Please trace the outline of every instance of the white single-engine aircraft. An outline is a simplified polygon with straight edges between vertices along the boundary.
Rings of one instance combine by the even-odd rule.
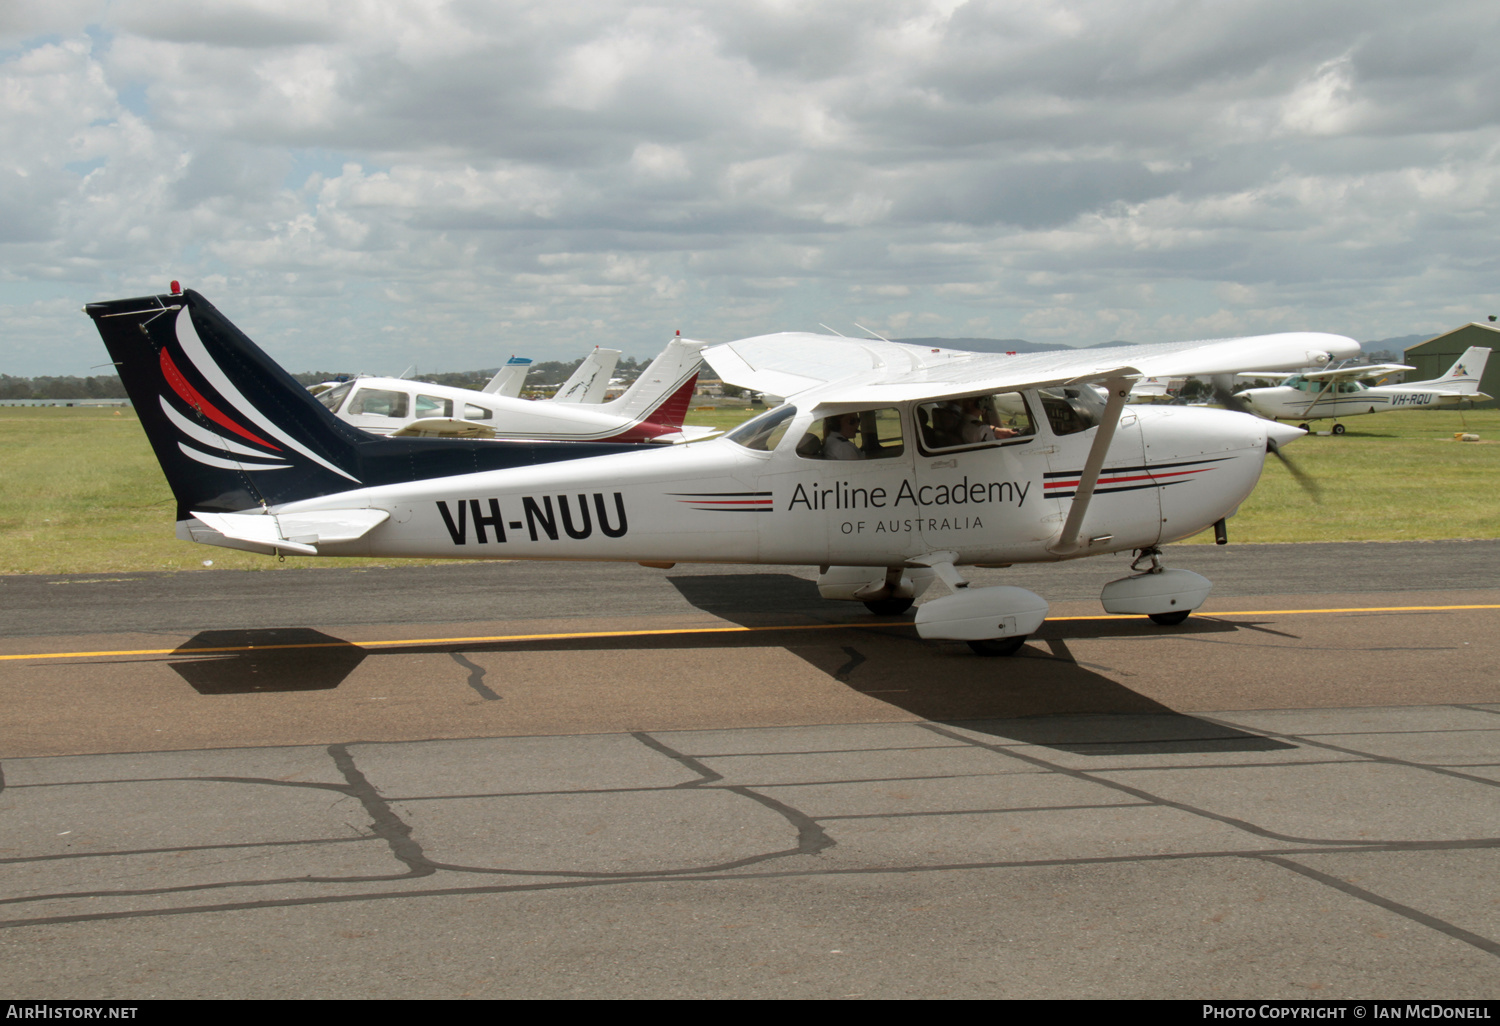
[[[379,435],[627,442],[676,442],[715,433],[711,430],[682,427],[701,365],[701,343],[675,338],[621,397],[610,402],[601,402],[620,351],[595,348],[553,399],[532,401],[517,398],[520,381],[510,364],[500,370],[482,392],[399,378],[359,377],[316,393],[316,399],[343,420],[367,432]]]
[[[965,641],[983,654],[1010,654],[1043,623],[1048,603],[1018,587],[968,588],[959,566],[1044,562],[1135,550],[1147,569],[1104,586],[1104,608],[1178,623],[1206,599],[1211,583],[1188,570],[1162,568],[1159,546],[1222,524],[1252,491],[1268,453],[1302,431],[1238,413],[1178,407],[1123,407],[1134,377],[1306,366],[1356,354],[1358,344],[1341,336],[1307,333],[1010,357],[802,334],[764,336],[712,348],[705,355],[726,380],[792,399],[717,439],[677,447],[376,437],[341,422],[195,291],[88,305],[176,497],[179,538],[271,554],[635,561],[658,567],[684,562],[816,565],[825,597],[862,601],[879,613],[901,612],[936,578],[953,592],[919,606],[915,626],[923,638]]]
[[[1302,422],[1300,426],[1306,431],[1308,421],[1333,418],[1332,434],[1346,433],[1338,419],[1394,410],[1428,409],[1471,401],[1488,401],[1491,397],[1478,390],[1491,349],[1470,347],[1441,378],[1393,385],[1366,385],[1356,379],[1415,369],[1407,365],[1387,364],[1304,371],[1276,386],[1243,390],[1232,397],[1248,406],[1249,411],[1270,419]]]

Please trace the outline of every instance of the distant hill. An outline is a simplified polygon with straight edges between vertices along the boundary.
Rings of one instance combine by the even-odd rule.
[[[1417,334],[1363,342],[1361,347],[1365,352],[1386,351],[1396,354],[1402,353],[1406,349],[1436,336],[1432,334]]]

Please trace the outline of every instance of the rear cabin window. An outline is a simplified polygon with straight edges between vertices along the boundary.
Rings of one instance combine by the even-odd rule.
[[[471,404],[466,403],[464,407],[464,419],[474,421],[492,419],[493,411],[487,408]]]
[[[830,415],[815,421],[797,443],[795,452],[803,458],[833,460],[885,459],[901,456],[906,449],[899,412],[895,407]]]
[[[924,452],[933,453],[986,447],[1034,436],[1036,429],[1027,402],[1020,392],[1006,392],[917,405],[917,428]]]
[[[408,414],[408,394],[392,390],[365,388],[361,388],[351,401],[346,413],[352,415],[359,414],[397,418],[405,418]]]

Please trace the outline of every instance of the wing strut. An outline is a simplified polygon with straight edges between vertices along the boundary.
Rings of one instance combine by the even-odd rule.
[[[1079,550],[1078,536],[1089,506],[1104,461],[1120,420],[1124,403],[1130,392],[1130,380],[1124,377],[1114,376],[1102,382],[1108,394],[1105,410],[1094,441],[1087,457],[1067,518],[1057,539],[1047,547],[1050,552],[1059,555],[1067,555]]]

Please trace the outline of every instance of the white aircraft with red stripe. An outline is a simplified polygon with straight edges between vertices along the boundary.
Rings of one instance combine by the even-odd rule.
[[[359,377],[316,393],[317,400],[345,421],[362,430],[381,435],[407,436],[627,442],[678,442],[714,433],[711,429],[684,428],[683,419],[689,407],[701,364],[702,343],[675,337],[618,399],[600,402],[619,351],[595,349],[553,399],[532,401],[505,394],[507,382],[519,386],[519,379],[502,380],[506,367],[481,391],[399,378]]]
[[[1211,584],[1194,572],[1162,567],[1160,546],[1214,527],[1223,541],[1226,520],[1252,491],[1268,455],[1300,430],[1222,410],[1124,406],[1137,377],[1287,369],[1353,356],[1358,344],[1340,336],[1306,333],[1017,356],[978,354],[800,333],[763,336],[708,348],[703,356],[727,382],[790,399],[720,438],[675,447],[375,437],[340,422],[195,291],[88,305],[176,496],[179,538],[258,552],[332,556],[634,561],[657,567],[684,562],[817,565],[824,597],[862,602],[881,616],[902,613],[935,581],[952,592],[919,605],[914,626],[923,638],[966,642],[983,655],[1015,652],[1047,615],[1046,600],[1017,586],[970,588],[961,568],[1134,553],[1133,572],[1102,587],[1104,608],[1177,623],[1205,600]]]

